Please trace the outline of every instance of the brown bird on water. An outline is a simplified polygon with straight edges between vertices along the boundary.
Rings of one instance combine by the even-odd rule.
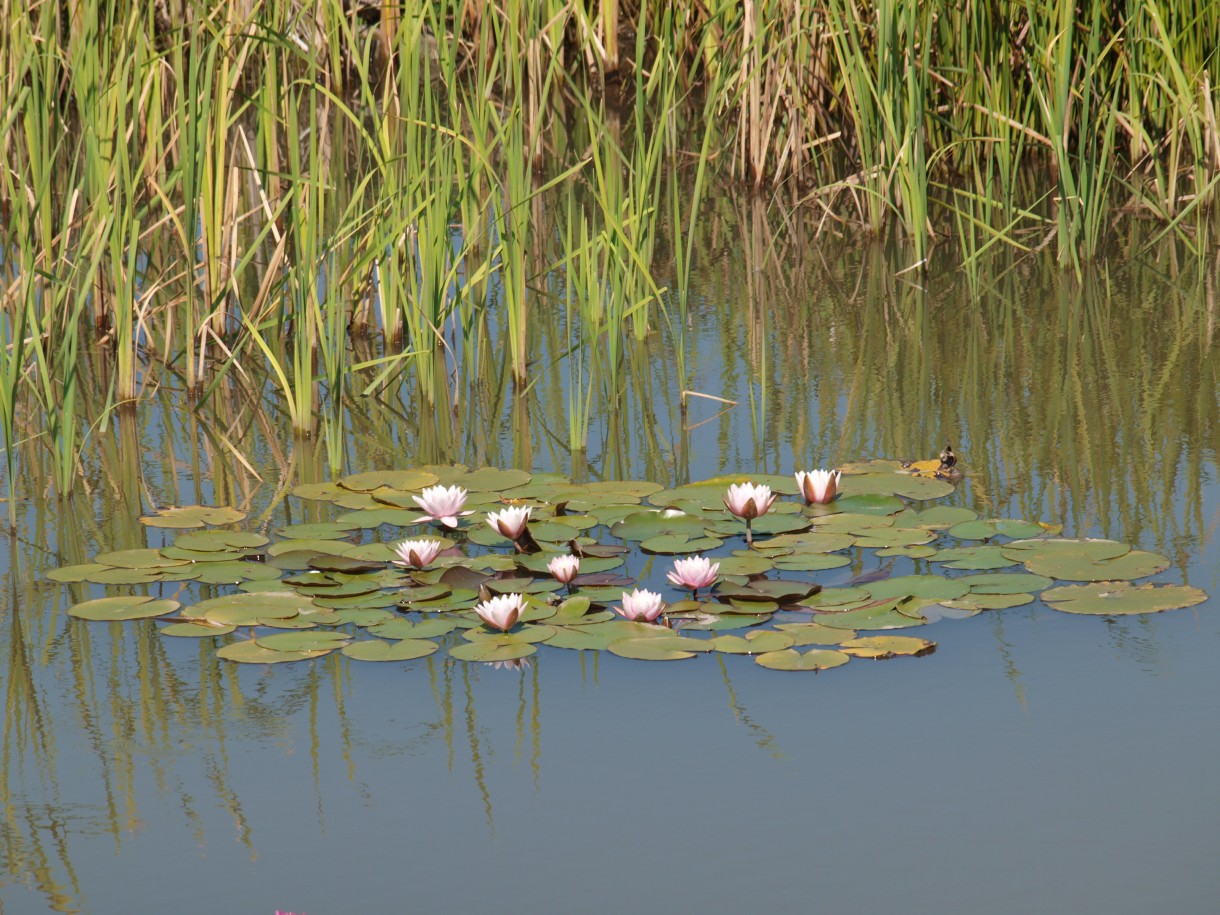
[[[940,464],[935,473],[936,476],[943,479],[957,479],[961,477],[961,471],[956,468],[957,458],[953,451],[951,443],[947,443],[939,455]]]

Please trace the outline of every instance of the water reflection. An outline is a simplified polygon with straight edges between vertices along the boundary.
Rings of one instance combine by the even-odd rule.
[[[1048,268],[1046,257],[995,258],[988,283],[975,287],[949,269],[916,282],[897,273],[905,258],[881,244],[835,248],[798,222],[775,227],[763,201],[709,201],[698,246],[707,268],[690,290],[687,319],[630,342],[599,383],[587,453],[567,450],[568,359],[586,358],[559,333],[538,335],[529,356],[539,381],[524,392],[466,373],[438,377],[436,405],[420,405],[402,378],[326,417],[318,440],[292,440],[281,412],[264,404],[259,383],[232,373],[218,383],[226,390],[196,412],[170,376],[150,409],[110,413],[81,457],[86,486],[71,501],[28,501],[3,571],[5,725],[0,771],[6,889],[27,884],[52,911],[88,911],[96,888],[79,873],[101,837],[120,856],[146,832],[185,830],[200,850],[237,845],[251,862],[285,841],[248,778],[252,755],[275,755],[317,830],[350,834],[352,815],[334,796],[346,784],[374,811],[396,785],[381,768],[387,758],[407,772],[435,756],[474,802],[487,835],[501,838],[519,803],[501,770],[525,771],[535,796],[549,791],[553,748],[569,742],[580,721],[558,701],[577,691],[603,692],[601,657],[586,653],[556,663],[566,682],[550,684],[544,736],[542,669],[549,658],[517,670],[448,664],[442,656],[374,672],[340,657],[262,672],[223,663],[205,646],[158,638],[151,622],[107,626],[66,620],[66,607],[93,594],[88,586],[47,583],[45,570],[105,550],[161,545],[166,534],[137,523],[138,513],[171,504],[232,504],[250,512],[254,529],[326,518],[326,505],[287,498],[291,486],[370,468],[448,461],[560,469],[579,479],[646,477],[671,485],[730,469],[782,472],[863,457],[931,457],[946,439],[956,444],[969,473],[958,499],[987,515],[1064,521],[1068,533],[1108,535],[1169,554],[1184,581],[1209,569],[1208,591],[1220,592],[1216,551],[1218,419],[1215,264],[1176,261],[1170,248],[1076,278]],[[751,711],[730,658],[716,657],[730,719],[753,746],[775,762],[801,756],[806,737],[792,719]],[[1174,669],[1159,619],[1047,623],[1047,633],[1088,625],[1122,663],[1143,670]],[[1019,709],[1030,710],[1030,649],[1009,633],[1037,613],[989,613],[983,631]],[[49,476],[46,456],[32,437],[21,459],[35,479]],[[160,584],[157,596],[213,597],[216,587]],[[540,298],[535,317],[559,325],[559,307]],[[367,726],[373,702],[385,728]],[[1205,620],[1213,601],[1188,613]],[[952,652],[928,662],[952,666]],[[386,695],[402,712],[386,715]],[[104,416],[100,400],[84,412]],[[843,575],[869,572],[856,562]]]

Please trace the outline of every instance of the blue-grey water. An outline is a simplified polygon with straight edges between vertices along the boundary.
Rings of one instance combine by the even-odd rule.
[[[293,445],[273,407],[266,427],[207,411],[191,415],[172,387],[125,428],[116,420],[95,430],[82,457],[88,485],[68,503],[45,497],[34,460],[27,462],[21,528],[3,560],[3,752],[0,911],[254,913],[695,911],[1199,913],[1220,910],[1220,701],[1220,570],[1214,270],[1172,277],[1148,263],[1090,282],[1039,267],[975,296],[953,278],[908,285],[885,262],[847,256],[759,281],[733,262],[708,273],[681,338],[686,375],[676,367],[674,330],[632,361],[621,408],[594,417],[586,457],[566,451],[566,364],[538,353],[540,383],[525,406],[462,404],[456,425],[418,410],[408,391],[347,415],[330,456],[325,441]],[[635,476],[670,484],[740,469],[779,472],[870,457],[932,457],[948,437],[960,448],[968,479],[949,501],[994,516],[1064,522],[1066,535],[1107,535],[1167,554],[1174,564],[1157,581],[1187,581],[1214,596],[1194,608],[1119,619],[1060,614],[1040,602],[919,629],[939,646],[930,656],[851,664],[815,675],[767,672],[743,657],[706,656],[670,665],[544,648],[521,670],[459,664],[440,654],[404,664],[360,664],[339,656],[266,668],[227,664],[193,641],[158,638],[152,622],[105,624],[70,620],[65,609],[84,595],[41,578],[47,569],[150,535],[133,519],[156,503],[242,504],[255,526],[315,510],[278,494],[284,479],[329,478],[336,453],[345,473],[450,458],[607,478]],[[718,403],[693,399],[681,414],[682,389],[738,401],[717,419]],[[264,480],[253,478],[212,430],[219,428]]]

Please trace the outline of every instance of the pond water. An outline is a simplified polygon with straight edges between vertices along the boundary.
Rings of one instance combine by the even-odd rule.
[[[276,404],[221,395],[197,412],[169,378],[144,409],[93,430],[82,453],[83,488],[71,501],[48,501],[37,462],[27,464],[20,528],[3,560],[4,697],[0,911],[338,913],[381,911],[774,911],[1199,912],[1220,908],[1217,663],[1220,652],[1220,513],[1216,264],[1130,239],[1125,258],[1076,278],[1037,256],[991,265],[976,285],[949,264],[926,278],[897,276],[902,256],[877,245],[754,242],[745,229],[722,245],[692,295],[687,322],[629,346],[615,408],[595,411],[586,456],[566,450],[567,365],[543,346],[532,357],[538,381],[524,397],[472,382],[443,420],[419,408],[405,388],[354,403],[328,435],[294,445]],[[228,664],[195,640],[159,638],[155,622],[89,623],[66,616],[74,601],[117,591],[46,581],[46,571],[102,551],[163,543],[137,516],[165,504],[239,505],[251,530],[328,517],[328,508],[286,495],[287,486],[347,473],[448,461],[569,473],[575,479],[650,479],[668,486],[732,471],[777,473],[868,458],[932,458],[950,440],[967,476],[947,501],[992,516],[1063,523],[1065,536],[1110,536],[1171,558],[1158,580],[1193,584],[1213,596],[1192,608],[1120,618],[1065,615],[1040,602],[922,628],[936,653],[801,675],[765,671],[746,658],[713,655],[669,665],[544,647],[523,670],[450,662],[443,653],[409,663],[361,664],[339,656],[268,667]],[[826,586],[872,570],[858,562],[814,576]]]

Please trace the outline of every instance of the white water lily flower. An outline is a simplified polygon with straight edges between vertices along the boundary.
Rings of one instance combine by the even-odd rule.
[[[552,576],[560,583],[565,585],[569,584],[578,573],[580,565],[580,558],[572,555],[559,555],[550,560],[547,567]]]
[[[498,512],[489,513],[486,520],[489,526],[508,539],[515,541],[520,539],[525,530],[532,511],[532,507],[520,506],[509,506]]]
[[[430,539],[408,539],[394,546],[395,553],[401,558],[393,562],[397,565],[422,569],[434,560],[444,547],[442,541]]]
[[[673,586],[689,589],[695,592],[714,583],[718,577],[719,563],[712,564],[705,556],[692,556],[682,559],[675,560],[672,571],[667,573],[667,578]]]
[[[458,524],[458,516],[472,515],[473,511],[461,511],[468,494],[466,490],[457,486],[446,487],[441,484],[424,489],[419,496],[411,497],[426,514],[410,523],[437,520],[447,527],[456,528]]]
[[[724,503],[731,513],[748,521],[766,514],[776,499],[769,486],[747,482],[746,483],[730,485],[724,498]]]
[[[820,469],[809,472],[796,472],[795,477],[806,503],[811,504],[827,504],[835,497],[841,475],[840,471],[829,471]]]
[[[507,631],[515,625],[524,609],[524,597],[516,592],[493,597],[476,605],[474,609],[487,626],[503,631]]]
[[[630,593],[622,592],[622,607],[614,606],[613,610],[628,620],[644,622],[653,622],[662,614],[666,605],[660,594],[646,590],[641,590],[637,588]]]

